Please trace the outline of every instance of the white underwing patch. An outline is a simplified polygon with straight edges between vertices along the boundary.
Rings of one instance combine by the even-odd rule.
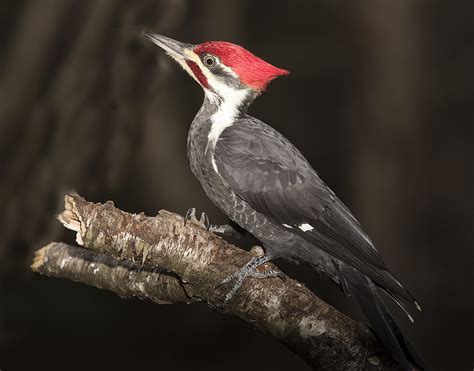
[[[311,224],[305,223],[303,223],[297,227],[304,232],[310,231],[314,229],[315,228],[310,225]]]

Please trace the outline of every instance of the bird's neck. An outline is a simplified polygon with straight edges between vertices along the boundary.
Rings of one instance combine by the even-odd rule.
[[[205,97],[203,107],[208,107],[212,108],[203,110],[209,115],[210,127],[208,134],[208,148],[214,148],[220,136],[225,129],[233,125],[238,118],[245,114],[250,104],[256,97],[255,93],[249,89],[237,89],[229,88],[218,92],[207,90],[205,92]]]
[[[217,110],[225,110],[228,112],[240,112],[245,113],[250,105],[260,93],[250,88],[239,88],[223,85],[219,85],[219,90],[204,89],[205,95],[204,104],[208,104],[216,107]]]
[[[230,91],[230,89],[219,89],[219,91],[205,89],[204,101],[191,126],[188,135],[188,155],[195,155],[200,153],[201,155],[212,154],[218,140],[225,129],[235,124],[239,118],[245,115],[248,107],[259,94],[251,89],[242,89]]]

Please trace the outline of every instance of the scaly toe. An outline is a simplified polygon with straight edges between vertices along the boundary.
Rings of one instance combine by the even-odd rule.
[[[207,214],[204,212],[202,212],[201,215],[199,222],[206,230],[209,230],[210,226],[209,218]]]
[[[226,277],[218,283],[215,287],[216,288],[218,288],[226,284],[234,279],[238,276],[239,271],[236,272]]]
[[[191,220],[192,219],[196,219],[196,210],[195,208],[191,208],[189,209],[188,209],[184,218],[184,225],[186,225],[187,221]]]
[[[229,292],[226,294],[224,302],[224,305],[228,305],[227,304],[232,298],[241,286],[244,278],[239,278],[239,279]]]
[[[259,278],[281,276],[282,274],[281,272],[270,270],[266,272],[255,272],[256,268],[267,261],[268,261],[268,256],[262,256],[258,257],[253,257],[248,261],[246,265],[239,270],[228,276],[223,279],[216,287],[216,289],[227,283],[235,279],[236,281],[232,288],[227,294],[225,298],[224,303],[225,304],[233,297],[242,284],[244,279],[249,276]]]

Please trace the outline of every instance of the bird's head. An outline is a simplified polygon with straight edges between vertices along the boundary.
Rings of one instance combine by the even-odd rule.
[[[289,71],[275,67],[256,56],[241,46],[227,42],[213,41],[196,45],[182,43],[158,34],[144,33],[151,41],[162,48],[188,72],[202,87],[207,95],[214,96],[224,100],[239,96],[255,97],[264,91],[269,82],[280,75],[287,75]]]

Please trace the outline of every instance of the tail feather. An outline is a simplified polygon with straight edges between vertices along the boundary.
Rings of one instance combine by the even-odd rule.
[[[341,281],[344,281],[343,286],[361,307],[368,321],[370,326],[376,335],[392,355],[400,364],[404,370],[412,370],[416,369],[425,370],[429,370],[425,363],[421,357],[403,334],[389,309],[380,296],[374,283],[366,276],[350,266],[343,264],[339,264],[338,271]],[[404,309],[404,305],[400,306]]]
[[[375,282],[375,284],[383,289],[398,303],[402,301],[402,299],[414,305],[418,311],[421,311],[421,307],[418,303],[413,295],[388,271],[384,271],[380,274],[385,278],[379,282]]]
[[[407,309],[404,303],[395,295],[393,295],[388,292],[388,294],[397,304],[404,312],[410,321],[410,322],[414,323],[414,320],[412,316],[408,310]]]

